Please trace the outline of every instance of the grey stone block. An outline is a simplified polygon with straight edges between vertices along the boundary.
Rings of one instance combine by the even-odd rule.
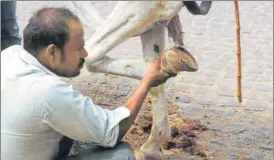
[[[266,109],[267,105],[267,104],[266,102],[258,101],[251,100],[247,100],[247,102],[243,105],[245,105],[245,109],[247,110],[258,111],[262,111]]]

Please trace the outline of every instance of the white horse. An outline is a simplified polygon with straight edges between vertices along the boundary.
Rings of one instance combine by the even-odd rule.
[[[137,79],[141,79],[153,60],[163,54],[165,49],[165,27],[167,28],[168,34],[172,39],[176,47],[183,48],[182,30],[179,18],[178,13],[184,6],[193,14],[198,15],[206,15],[211,6],[211,1],[203,1],[200,6],[194,1],[158,1],[119,1],[116,5],[114,9],[105,21],[100,26],[92,36],[86,43],[86,49],[88,53],[88,57],[86,59],[85,68],[90,72],[108,73]],[[156,159],[162,159],[162,154],[160,150],[162,144],[166,142],[170,137],[171,132],[168,120],[166,106],[165,108],[164,85],[161,85],[150,90],[152,97],[152,105],[153,123],[151,133],[147,141],[141,146],[140,151],[136,155],[137,159],[144,159],[148,157]],[[123,42],[134,36],[140,36],[141,38],[143,53],[143,57],[139,59],[115,59],[106,55],[111,50]],[[187,61],[185,57],[175,56],[175,60]],[[197,67],[195,61],[192,68]],[[192,71],[182,69],[179,71]],[[190,60],[195,60],[192,56]],[[97,16],[93,16],[98,18],[99,14]]]

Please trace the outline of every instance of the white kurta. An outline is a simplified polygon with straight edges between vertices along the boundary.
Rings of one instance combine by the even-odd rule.
[[[123,106],[113,110],[104,109],[94,104],[92,100],[73,89],[72,85],[62,81],[60,77],[51,72],[43,66],[30,54],[23,49],[22,46],[17,45],[8,48],[1,53],[1,159],[6,160],[50,160],[55,156],[58,151],[58,147],[59,141],[63,135],[79,141],[96,143],[103,146],[115,146],[119,132],[119,122],[130,115],[129,109]]]

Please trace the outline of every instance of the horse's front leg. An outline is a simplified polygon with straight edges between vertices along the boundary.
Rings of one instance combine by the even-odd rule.
[[[150,61],[147,60],[143,58],[134,59],[124,58],[114,58],[106,56],[101,60],[97,62],[95,62],[89,66],[91,71],[95,73],[106,73],[121,76],[137,79],[141,79],[144,75],[147,70],[148,66],[150,66]],[[81,72],[80,76],[76,77],[79,78],[84,77],[90,75],[90,71],[85,67],[81,70]]]
[[[147,141],[141,146],[140,151],[136,153],[137,159],[147,159],[151,158],[158,159],[162,159],[162,154],[160,151],[162,144],[166,142],[170,137],[170,128],[167,114],[167,110],[165,106],[164,86],[163,84],[159,86],[151,89],[150,92],[152,96],[152,107],[153,121],[151,133]],[[148,32],[141,36],[143,48],[144,57],[152,60],[160,56],[165,47],[165,29],[162,25],[162,27],[154,28]]]

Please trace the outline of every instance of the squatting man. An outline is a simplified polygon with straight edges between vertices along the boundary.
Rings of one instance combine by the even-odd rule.
[[[132,125],[137,115],[150,88],[161,84],[171,77],[176,76],[165,73],[160,66],[160,59],[155,60],[138,85],[134,92],[128,99],[124,105],[112,110],[104,109],[93,103],[92,99],[83,95],[77,91],[73,89],[72,85],[63,81],[60,77],[73,77],[78,76],[88,54],[85,49],[84,30],[79,18],[69,10],[65,8],[42,8],[31,17],[23,31],[23,45],[14,45],[9,47],[2,51],[1,56],[1,159],[6,160],[60,160],[87,159],[91,160],[108,159],[116,160],[129,159],[135,159],[134,154],[129,144],[121,140]],[[67,157],[72,144],[72,140],[95,144],[95,148],[88,152],[82,153],[75,157]]]

